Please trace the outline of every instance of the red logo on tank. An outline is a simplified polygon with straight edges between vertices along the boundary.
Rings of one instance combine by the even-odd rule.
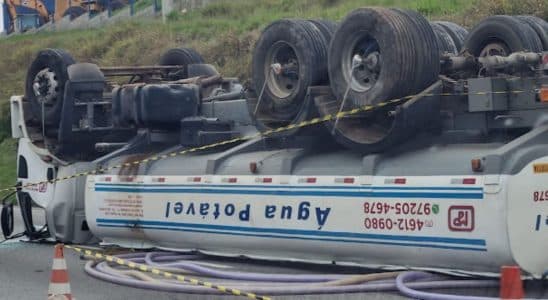
[[[473,231],[475,227],[475,223],[474,208],[473,206],[450,206],[448,210],[448,226],[451,231],[458,231],[469,232]]]

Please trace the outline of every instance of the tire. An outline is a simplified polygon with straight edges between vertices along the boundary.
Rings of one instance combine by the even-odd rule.
[[[158,64],[162,66],[171,65],[179,65],[184,66],[182,73],[175,76],[169,78],[173,80],[178,80],[188,78],[188,70],[187,66],[191,64],[199,64],[204,63],[204,60],[200,54],[195,50],[191,48],[174,48],[170,49],[160,57]]]
[[[328,46],[337,28],[337,23],[329,20],[321,19],[310,19],[312,20],[307,20],[316,26],[320,31],[324,37],[324,38],[327,42]]]
[[[490,55],[496,55],[507,56],[515,52],[526,51],[537,52],[541,52],[543,47],[539,37],[533,29],[526,23],[514,17],[503,15],[499,15],[489,17],[483,20],[472,29],[465,42],[465,49],[470,53],[476,57]]]
[[[548,51],[548,22],[547,22],[540,18],[533,16],[516,16],[516,18],[517,18],[523,22],[527,23],[536,33],[541,41],[543,48],[544,51]]]
[[[68,79],[67,67],[75,63],[75,60],[66,51],[59,49],[47,49],[39,52],[34,60],[31,64],[27,72],[25,87],[25,97],[30,103],[32,112],[35,119],[43,122],[47,125],[55,125],[59,124],[64,94],[65,83]],[[36,95],[33,87],[35,80],[43,76],[39,75],[45,71],[47,71],[49,77],[54,79],[42,81],[42,94],[46,94],[47,96]],[[44,120],[42,120],[42,103],[44,103],[44,109],[43,114]],[[46,88],[48,91],[44,92]]]
[[[330,26],[325,22],[315,23],[306,20],[284,19],[273,22],[264,29],[254,48],[252,63],[252,78],[256,93],[261,97],[256,120],[259,126],[272,127],[260,120],[258,114],[263,119],[278,120],[274,123],[283,122],[287,124],[292,122],[298,116],[302,116],[304,103],[308,87],[327,83],[328,79],[327,68],[327,60],[328,42],[326,37]],[[275,74],[271,67],[275,62],[284,65],[289,72],[284,74]],[[264,86],[264,91],[261,95]]]
[[[419,73],[414,75],[415,80],[415,84],[411,87],[411,91],[401,96],[406,96],[410,94],[414,94],[421,91],[438,79],[440,72],[439,48],[437,42],[437,38],[429,22],[421,15],[417,11],[398,9],[391,9],[407,19],[408,24],[414,24],[415,26],[411,33],[414,34],[414,47],[418,47],[419,63],[422,69]]]
[[[340,24],[330,44],[329,59],[329,72],[331,85],[336,101],[315,102],[320,115],[336,113],[342,105],[341,101],[345,96],[349,84],[347,102],[343,110],[369,105],[373,105],[420,92],[437,80],[440,70],[440,52],[434,31],[426,19],[415,12],[402,10],[381,8],[361,8],[350,13]],[[376,112],[339,120],[334,130],[334,122],[326,123],[337,142],[349,148],[367,153],[381,151],[401,140],[404,132],[394,129],[393,119],[388,114],[393,107],[376,111]],[[366,81],[362,83],[349,75],[353,68],[349,65],[354,53],[374,55],[377,48],[382,56],[380,70],[375,81]]]
[[[86,13],[87,12],[83,7],[79,6],[72,6],[68,8],[67,8],[63,14],[63,17],[68,16],[70,16],[70,20],[73,20]]]
[[[432,28],[436,35],[436,38],[440,52],[440,54],[448,53],[449,54],[457,54],[458,50],[453,39],[446,30],[445,28],[438,24],[431,22],[430,24]]]
[[[451,22],[443,21],[437,21],[433,22],[433,23],[438,25],[444,28],[446,31],[451,37],[459,53],[462,49],[464,45],[464,41],[465,41],[468,34],[468,32],[466,29],[459,25]]]
[[[13,204],[4,204],[1,211],[0,218],[1,227],[4,238],[7,239],[13,232],[14,225],[13,210]]]
[[[321,19],[317,19],[315,20],[307,20],[320,31],[324,39],[325,44],[321,46],[324,48],[325,46],[326,57],[327,61],[328,53],[329,45],[335,32],[337,28],[337,23],[329,20]],[[324,85],[325,84],[329,84],[329,78],[327,68],[327,62],[325,64],[325,69],[322,69],[323,77],[322,81],[318,84]],[[323,48],[322,51],[323,53]]]
[[[352,58],[353,48],[359,46],[360,39],[364,40],[365,47],[369,50],[375,47],[368,37],[372,37],[376,42],[382,54],[382,69],[377,80],[380,84],[373,84],[368,89],[367,84],[358,83],[348,91],[348,98],[354,106],[370,105],[415,93],[423,89],[436,80],[439,73],[439,51],[435,34],[427,21],[420,15],[382,8],[361,8],[350,13],[340,24],[330,44],[329,57],[329,75],[333,92],[338,99],[343,99],[347,89],[348,84],[352,82],[349,75],[351,68],[348,62]],[[418,18],[414,22],[413,18]]]

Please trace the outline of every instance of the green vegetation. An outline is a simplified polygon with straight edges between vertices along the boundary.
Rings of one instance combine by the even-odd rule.
[[[232,0],[216,2],[202,9],[188,12],[173,12],[165,25],[159,20],[141,19],[118,24],[99,29],[79,30],[52,33],[42,32],[37,34],[16,36],[0,40],[0,99],[0,141],[9,135],[9,109],[7,103],[10,95],[23,93],[25,74],[28,65],[39,50],[45,48],[63,48],[69,51],[77,60],[95,63],[103,66],[124,65],[154,64],[163,52],[170,48],[182,45],[195,48],[202,53],[207,62],[214,64],[223,75],[241,78],[245,83],[249,79],[249,67],[253,46],[260,34],[261,29],[274,20],[282,18],[325,18],[335,20],[340,20],[353,9],[364,6],[386,6],[407,8],[417,10],[432,20],[449,20],[470,27],[483,17],[494,14],[534,14],[548,19],[548,5],[545,0],[443,0],[285,0]],[[13,142],[6,141],[1,144],[0,167],[3,171],[0,180],[0,187],[12,184],[14,180],[15,163]]]
[[[16,174],[15,159],[15,155],[17,147],[16,140],[8,138],[3,140],[0,144],[0,189],[15,184]]]

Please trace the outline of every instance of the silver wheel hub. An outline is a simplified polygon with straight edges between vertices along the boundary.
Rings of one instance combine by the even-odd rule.
[[[480,53],[480,57],[491,56],[496,56],[494,55],[503,56],[508,56],[509,52],[507,48],[504,44],[497,42],[493,42],[488,44],[484,47]]]
[[[299,71],[300,71],[298,58],[295,49],[288,43],[281,41],[274,44],[267,54],[267,60],[265,66],[266,83],[270,91],[276,98],[272,100],[279,105],[283,106],[291,104],[290,97],[299,86]]]
[[[361,34],[349,41],[342,49],[342,55],[341,68],[343,72],[343,75],[351,90],[360,93],[366,92],[373,88],[379,78],[382,66],[382,55],[376,40],[366,34]]]
[[[49,68],[45,68],[36,74],[33,81],[33,90],[36,97],[39,103],[46,104],[52,104],[57,96],[59,83],[58,82],[55,73],[50,70]]]

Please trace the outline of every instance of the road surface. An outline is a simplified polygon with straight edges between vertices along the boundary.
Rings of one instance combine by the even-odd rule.
[[[0,299],[46,299],[53,253],[53,244],[39,244],[17,241],[13,240],[0,244]],[[73,252],[67,249],[65,255],[67,261],[70,281],[73,295],[77,300],[106,299],[112,300],[125,299],[152,299],[156,300],[173,299],[187,299],[194,300],[217,299],[229,300],[236,299],[245,299],[239,297],[211,295],[192,295],[160,292],[133,288],[101,281],[87,275],[84,271],[85,261]],[[397,300],[406,298],[394,293],[369,293],[367,294],[352,294],[291,296],[275,297],[275,299],[381,299]],[[271,264],[263,265],[258,261],[257,263],[239,266],[243,269],[265,268],[270,272],[278,272],[289,273],[303,270],[295,270],[286,266],[276,266]],[[537,298],[548,298],[548,288],[545,286],[527,295]],[[484,289],[473,293],[477,295],[497,297],[498,293],[497,289]],[[33,218],[36,224],[43,224],[44,218],[41,209],[33,209]],[[15,219],[16,224],[15,233],[23,230],[21,219],[16,209]],[[465,291],[444,291],[461,294]],[[322,272],[315,268],[307,272]],[[220,259],[211,258],[218,263],[223,261]],[[326,272],[333,273],[334,269],[330,268]]]

